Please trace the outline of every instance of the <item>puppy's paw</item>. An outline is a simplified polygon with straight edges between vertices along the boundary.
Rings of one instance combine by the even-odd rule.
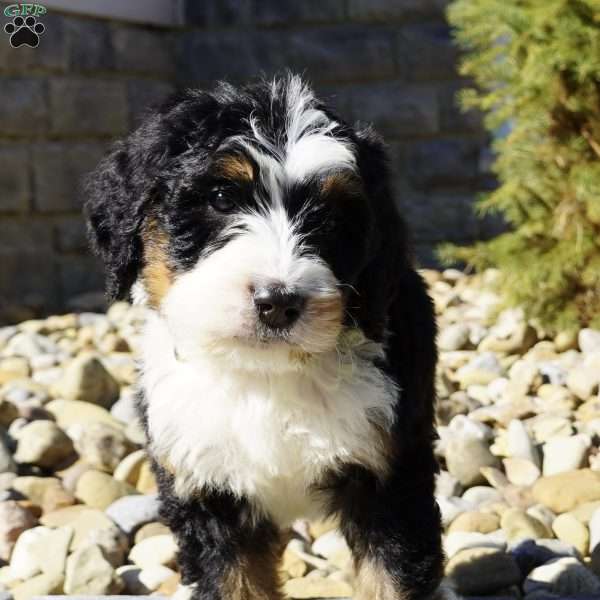
[[[193,594],[194,589],[194,585],[184,585],[180,584],[177,589],[175,593],[172,597],[172,600],[190,600]]]

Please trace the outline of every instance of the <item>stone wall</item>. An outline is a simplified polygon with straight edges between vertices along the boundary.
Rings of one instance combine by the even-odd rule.
[[[127,133],[138,121],[145,108],[181,85],[209,85],[218,77],[238,81],[288,68],[305,73],[320,93],[330,98],[344,117],[373,122],[389,141],[399,205],[412,225],[420,258],[425,265],[433,262],[432,248],[441,240],[468,241],[493,233],[493,227],[477,221],[470,210],[475,191],[488,184],[489,176],[482,168],[486,140],[477,118],[461,115],[452,99],[460,84],[455,68],[456,55],[443,14],[444,0],[190,0],[183,3],[184,18],[182,27],[153,27],[51,12],[43,17],[46,30],[37,49],[11,48],[6,37],[0,37],[0,310],[6,318],[26,317],[23,307],[47,311],[82,305],[98,296],[81,295],[101,289],[100,269],[87,252],[80,211],[82,198],[77,186],[81,175],[93,167],[113,139]]]

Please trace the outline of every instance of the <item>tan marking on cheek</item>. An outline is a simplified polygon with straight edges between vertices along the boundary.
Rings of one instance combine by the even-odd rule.
[[[221,175],[229,179],[236,179],[246,181],[253,181],[254,177],[254,168],[250,161],[246,158],[240,155],[229,155],[218,160],[217,165],[218,170]]]
[[[151,223],[146,229],[143,234],[144,248],[144,266],[142,270],[142,276],[145,288],[149,298],[149,303],[152,308],[158,308],[170,288],[173,280],[173,274],[168,255],[168,236],[157,224]]]

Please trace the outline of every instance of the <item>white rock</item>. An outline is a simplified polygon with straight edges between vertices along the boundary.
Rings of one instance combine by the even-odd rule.
[[[112,566],[104,557],[100,548],[96,545],[89,545],[74,551],[67,560],[64,588],[65,593],[69,595],[99,595],[115,593],[119,591],[122,586]]]
[[[16,578],[25,580],[42,572],[42,567],[35,553],[35,549],[52,533],[52,529],[43,526],[39,526],[27,530],[22,533],[17,540],[12,553],[10,563],[11,574]]]
[[[450,422],[448,425],[448,431],[451,436],[459,436],[463,438],[471,438],[488,441],[493,439],[494,433],[490,427],[474,420],[465,415],[456,415]]]
[[[459,481],[446,470],[441,470],[436,477],[436,485],[435,492],[436,496],[451,497],[460,495],[462,492],[462,487]]]
[[[467,502],[470,506],[478,507],[486,504],[498,502],[502,500],[502,494],[494,488],[489,486],[474,486],[463,493],[462,500]]]
[[[544,444],[543,451],[544,455],[543,470],[544,476],[547,476],[578,469],[583,466],[588,452],[591,446],[591,440],[589,436],[585,434],[579,434],[569,437],[561,437],[551,439]]]
[[[457,531],[448,534],[444,541],[444,549],[449,559],[462,550],[479,547],[484,547],[497,549],[503,551],[506,547],[506,541],[503,532],[499,531],[491,534],[484,534],[476,532],[468,532]]]
[[[177,544],[173,535],[169,534],[164,534],[147,538],[136,544],[131,550],[129,554],[129,558],[133,563],[142,568],[153,567],[151,566],[162,565],[166,566],[175,564],[177,550]]]
[[[443,525],[447,526],[458,517],[461,513],[475,509],[475,504],[457,497],[449,497],[438,496],[436,498],[441,514]]]
[[[469,326],[463,323],[454,323],[441,329],[437,341],[439,349],[443,351],[453,351],[460,350],[466,347],[469,341]]]
[[[312,545],[312,551],[314,554],[322,556],[326,558],[330,558],[340,551],[346,551],[348,548],[345,538],[339,530],[334,529],[318,537]]]
[[[540,476],[540,470],[532,461],[522,458],[507,458],[503,460],[507,479],[514,485],[527,487],[533,484]]]
[[[595,510],[589,523],[590,537],[590,551],[593,551],[600,543],[600,508]]]
[[[585,354],[596,352],[600,352],[600,330],[597,330],[586,328],[580,330],[578,337],[578,342],[580,350]]]
[[[513,458],[522,458],[527,460],[540,467],[540,459],[539,454],[530,437],[523,423],[517,419],[513,419],[509,424],[507,431],[507,435],[506,440],[508,457]]]
[[[600,594],[600,579],[573,557],[565,557],[552,560],[530,572],[523,585],[523,589],[526,594],[541,591],[546,591],[564,595],[589,594]]]

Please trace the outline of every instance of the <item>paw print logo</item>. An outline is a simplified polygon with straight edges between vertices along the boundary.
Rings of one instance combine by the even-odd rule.
[[[39,42],[39,36],[43,34],[45,30],[45,26],[41,23],[37,21],[35,17],[29,16],[25,18],[18,16],[4,26],[4,30],[10,37],[10,43],[13,48],[17,48],[24,45],[34,48],[38,46]]]

